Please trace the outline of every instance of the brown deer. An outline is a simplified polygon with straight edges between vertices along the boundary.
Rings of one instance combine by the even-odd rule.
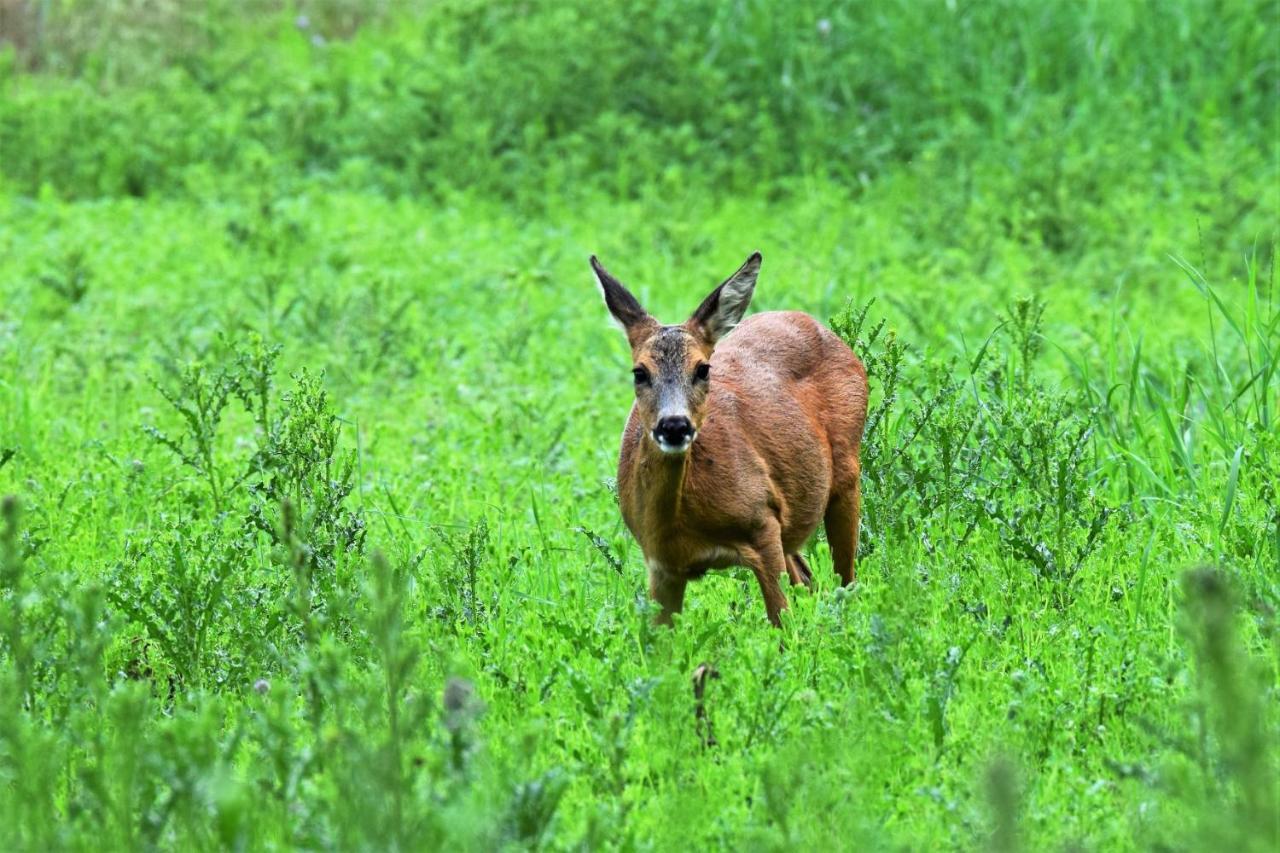
[[[800,551],[823,519],[835,569],[843,585],[854,582],[860,511],[859,451],[867,410],[866,372],[862,363],[840,339],[804,312],[765,312],[743,320],[757,280],[762,255],[755,253],[730,277],[711,292],[684,324],[663,326],[645,311],[635,297],[592,256],[591,263],[610,312],[625,331],[631,347],[636,398],[622,437],[617,484],[623,518],[643,550],[651,595],[663,608],[657,621],[668,624],[682,608],[686,585],[709,570],[744,565],[752,569],[762,592],[769,621],[778,626],[787,601],[778,581],[785,571],[793,584],[810,584],[811,572]]]

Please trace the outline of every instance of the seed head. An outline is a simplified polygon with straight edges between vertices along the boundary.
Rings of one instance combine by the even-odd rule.
[[[443,694],[444,720],[445,727],[451,731],[459,731],[482,714],[485,709],[484,703],[476,696],[473,683],[466,679],[452,676],[446,683]]]

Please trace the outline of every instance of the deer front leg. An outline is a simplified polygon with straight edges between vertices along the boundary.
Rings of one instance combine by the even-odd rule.
[[[788,603],[779,583],[780,576],[787,571],[787,560],[783,548],[779,532],[775,526],[771,536],[746,555],[747,561],[759,584],[765,604],[768,620],[776,627],[781,627],[780,612],[788,607]]]
[[[672,625],[672,614],[682,612],[685,590],[687,582],[685,578],[670,571],[663,566],[651,561],[647,565],[650,597],[660,605],[662,610],[655,618],[655,622],[660,625]]]

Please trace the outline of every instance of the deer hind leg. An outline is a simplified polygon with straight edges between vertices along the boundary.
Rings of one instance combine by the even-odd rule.
[[[787,570],[792,585],[802,585],[810,588],[812,581],[812,573],[806,561],[801,554],[786,554]]]
[[[856,578],[856,560],[860,523],[860,489],[859,478],[854,477],[851,486],[842,492],[831,496],[824,520],[834,568],[844,586],[852,584]]]
[[[775,525],[772,537],[759,545],[754,551],[746,554],[748,564],[759,583],[770,623],[777,627],[781,627],[780,612],[789,605],[778,581],[784,571],[789,571],[789,562],[783,550],[780,535]]]

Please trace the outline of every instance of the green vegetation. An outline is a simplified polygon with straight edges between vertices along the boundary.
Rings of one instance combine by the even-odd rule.
[[[1280,843],[1280,309],[1274,262],[1280,231],[1280,7],[1275,3],[817,3],[351,2],[71,0],[0,5],[0,229],[0,496],[0,691],[0,849],[832,848],[1273,849]],[[680,320],[754,248],[766,257],[754,309],[807,309],[845,336],[868,365],[872,383],[859,585],[837,590],[822,537],[809,546],[815,592],[793,592],[782,633],[771,630],[748,572],[720,573],[694,585],[675,631],[653,627],[639,552],[624,529],[611,492],[617,441],[631,395],[626,347],[597,296],[585,260],[594,251],[663,319]]]

